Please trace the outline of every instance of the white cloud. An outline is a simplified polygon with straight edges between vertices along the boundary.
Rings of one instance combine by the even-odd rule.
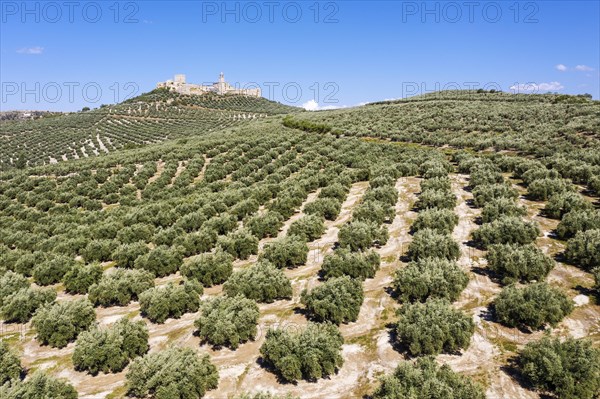
[[[22,54],[34,55],[38,55],[43,53],[44,49],[43,47],[35,46],[37,47],[23,48],[17,50],[17,53]]]
[[[320,106],[319,103],[313,99],[303,103],[301,107],[305,109],[306,110],[310,111],[329,110],[342,108],[346,108],[345,104],[341,106],[333,105]]]
[[[578,71],[587,71],[585,72],[593,71],[594,69],[586,65],[578,65],[574,68]]]
[[[533,83],[519,84],[511,86],[510,89],[518,93],[523,92],[528,92],[537,93],[551,91],[559,91],[565,87],[560,83],[555,81],[554,82],[544,83]]]
[[[310,100],[302,104],[302,106],[305,110],[310,111],[315,111],[319,109],[319,104],[314,100]]]
[[[555,66],[556,69],[562,72],[566,71],[568,69],[567,66],[566,66],[562,64],[559,64]]]

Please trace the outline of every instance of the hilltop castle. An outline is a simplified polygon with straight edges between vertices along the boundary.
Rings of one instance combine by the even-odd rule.
[[[251,96],[256,97],[261,97],[261,88],[245,88],[239,89],[232,86],[225,81],[224,75],[221,71],[219,78],[219,82],[215,82],[211,85],[202,85],[186,83],[186,76],[182,74],[175,75],[174,80],[168,80],[165,82],[160,82],[157,84],[157,88],[166,88],[170,90],[175,91],[181,94],[192,94],[199,95],[210,92],[222,95],[229,94],[234,94]]]

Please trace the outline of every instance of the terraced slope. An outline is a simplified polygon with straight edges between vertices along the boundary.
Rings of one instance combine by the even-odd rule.
[[[221,96],[210,94],[202,96],[184,96],[160,90],[156,90],[120,104],[104,107],[92,111],[68,114],[31,121],[4,121],[0,123],[0,170],[18,166],[26,161],[27,166],[40,165],[75,159],[92,157],[122,149],[160,142],[178,137],[203,134],[242,124],[272,115],[295,111],[299,109],[260,98],[233,95]]]
[[[341,130],[346,134],[441,146],[450,146],[475,149],[514,150],[542,156],[568,152],[577,153],[576,158],[600,163],[600,101],[593,101],[586,96],[508,94],[504,93],[480,93],[469,91],[447,91],[393,101],[372,103],[361,107],[303,114],[301,118],[320,123],[325,123]]]

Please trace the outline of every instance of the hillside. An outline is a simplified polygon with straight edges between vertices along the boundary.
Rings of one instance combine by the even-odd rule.
[[[244,111],[204,108],[216,99],[204,98],[203,106],[186,103],[192,99],[166,97],[160,91],[120,105],[64,117],[74,138],[82,126],[135,125],[149,144],[56,163],[3,171],[0,186],[0,315],[1,398],[20,398],[20,392],[39,386],[71,392],[62,396],[52,391],[50,397],[120,398],[181,397],[193,390],[193,397],[230,398],[255,397],[292,398],[382,398],[429,389],[452,393],[456,399],[573,397],[591,399],[600,394],[600,201],[600,163],[598,147],[598,101],[550,96],[522,97],[496,93],[450,93],[323,112],[288,112],[273,103],[267,117],[235,118],[235,123],[210,125],[201,116],[250,114],[250,103]],[[131,129],[115,130],[113,140],[138,139]],[[38,132],[55,125],[51,118],[36,120]],[[239,106],[232,97],[221,102],[222,108]],[[563,367],[555,371],[549,356]],[[555,384],[568,379],[576,384]]]
[[[287,106],[261,98],[232,95],[222,96],[211,94],[200,96],[185,96],[163,90],[155,90],[120,104],[102,107],[91,111],[67,114],[30,121],[0,121],[0,169],[6,169],[17,164],[17,159],[25,160],[30,166],[95,156],[126,148],[160,142],[178,137],[204,134],[269,116],[299,110],[298,108]]]
[[[599,163],[600,151],[591,149],[600,149],[600,101],[594,101],[584,96],[511,94],[507,93],[479,93],[472,91],[446,91],[426,94],[401,100],[374,103],[360,107],[302,114],[302,119],[325,124],[342,131],[348,135],[377,138],[439,146],[449,146],[479,150],[486,149],[520,151],[541,156],[574,151],[579,153],[578,158]]]

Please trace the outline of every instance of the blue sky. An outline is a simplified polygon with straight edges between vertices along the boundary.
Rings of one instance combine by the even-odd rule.
[[[534,2],[486,1],[425,2],[419,1],[375,2],[339,1],[175,2],[148,1],[108,2],[83,1],[27,2],[1,0],[0,61],[1,109],[42,109],[71,111],[121,101],[129,95],[149,91],[160,81],[171,79],[176,72],[186,74],[188,81],[196,83],[213,82],[223,70],[228,81],[242,85],[255,82],[262,88],[264,96],[293,105],[320,108],[355,105],[366,102],[409,96],[439,89],[481,87],[524,92],[591,93],[597,100],[600,96],[600,1],[540,1]]]

